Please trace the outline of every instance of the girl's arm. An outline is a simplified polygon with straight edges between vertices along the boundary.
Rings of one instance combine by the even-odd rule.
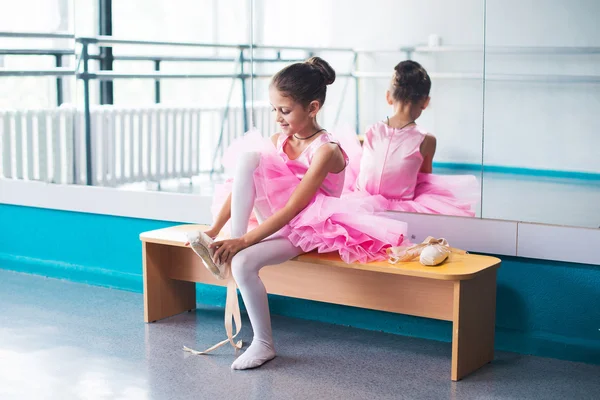
[[[432,168],[433,170],[432,164],[436,149],[436,137],[430,134],[427,134],[422,142],[420,147],[420,151],[423,157],[422,165],[420,171],[422,173],[432,173]]]
[[[339,147],[335,144],[322,145],[315,155],[309,169],[292,194],[284,207],[276,212],[256,228],[240,238],[216,242],[212,246],[218,248],[214,255],[214,259],[220,263],[229,262],[236,253],[245,248],[257,243],[280,230],[303,210],[310,202],[320,188],[328,173],[340,173],[345,167],[345,160]]]
[[[345,161],[338,146],[334,144],[329,144],[323,146],[317,151],[307,172],[292,194],[284,207],[276,212],[255,229],[245,234],[248,245],[252,245],[259,242],[282,228],[295,217],[308,205],[319,189],[327,176],[331,172],[338,172],[343,169],[345,165]]]

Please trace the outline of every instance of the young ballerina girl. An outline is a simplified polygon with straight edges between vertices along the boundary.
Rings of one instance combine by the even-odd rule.
[[[431,81],[426,71],[419,63],[408,60],[396,65],[390,88],[386,93],[386,99],[389,105],[393,106],[394,114],[383,122],[379,122],[370,127],[365,134],[359,170],[355,190],[366,195],[383,195],[388,201],[387,210],[410,212],[464,216],[475,216],[473,207],[477,200],[478,184],[475,177],[470,175],[432,175],[432,164],[436,149],[436,138],[417,125],[416,121],[429,104]],[[353,145],[347,138],[342,142],[348,146]]]
[[[293,64],[278,72],[271,80],[269,97],[280,132],[272,137],[268,144],[257,132],[251,132],[240,139],[228,151],[227,160],[235,160],[236,165],[231,190],[209,230],[198,234],[194,249],[214,275],[226,279],[230,270],[241,292],[254,333],[252,344],[232,365],[232,369],[245,369],[258,367],[275,357],[267,295],[258,273],[264,266],[282,263],[302,253],[317,250],[321,252],[337,251],[345,262],[383,260],[387,258],[385,251],[388,247],[401,245],[406,231],[406,223],[374,215],[385,210],[387,202],[382,196],[373,196],[368,199],[339,199],[344,186],[345,169],[349,161],[344,151],[329,133],[317,123],[317,115],[325,102],[327,86],[335,81],[335,73],[328,63],[316,56],[305,62]],[[212,242],[229,221],[231,239]],[[248,222],[253,210],[261,224],[248,232]]]

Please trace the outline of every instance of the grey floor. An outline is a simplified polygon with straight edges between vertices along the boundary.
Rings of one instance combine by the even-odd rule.
[[[180,350],[183,344],[202,348],[223,338],[223,311],[216,308],[204,308],[152,324],[143,324],[143,295],[0,270],[0,399],[363,399],[600,399],[600,366],[498,352],[494,362],[461,382],[453,383],[449,380],[450,344],[275,316],[273,323],[279,356],[259,370],[231,371],[229,367],[234,358],[232,347],[221,348],[209,356],[194,356]],[[242,338],[249,340],[252,332],[246,320]]]

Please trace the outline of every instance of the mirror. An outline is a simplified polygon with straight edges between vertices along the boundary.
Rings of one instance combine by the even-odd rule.
[[[72,153],[72,141],[73,109],[67,105],[72,102],[75,79],[75,45],[73,31],[73,20],[74,6],[72,0],[27,0],[18,2],[4,1],[0,15],[0,89],[2,93],[0,97],[0,177],[11,179],[36,180],[54,183],[64,183],[72,181],[73,174],[72,165],[68,162]],[[33,15],[30,10],[37,10]]]
[[[257,128],[265,134],[275,133],[277,126],[269,115],[268,88],[270,76],[287,64],[304,60],[315,54],[328,61],[337,73],[337,79],[328,89],[326,103],[320,117],[320,123],[334,134],[349,130],[355,134],[365,134],[370,127],[393,116],[393,108],[385,101],[396,64],[409,59],[419,62],[427,71],[432,81],[429,105],[417,122],[422,131],[431,132],[437,139],[437,147],[433,161],[433,174],[456,175],[469,175],[472,179],[457,196],[471,199],[473,215],[480,215],[480,193],[482,152],[483,88],[484,1],[478,0],[462,0],[459,4],[437,1],[418,1],[377,0],[366,2],[352,2],[352,6],[341,0],[314,0],[294,4],[272,0],[255,0],[254,22],[255,32],[255,70],[257,74],[254,109]],[[432,205],[407,189],[409,203],[413,200],[419,204],[415,207],[408,207],[407,211],[445,213],[445,208]],[[387,186],[410,185],[418,171],[413,168],[404,182],[399,174],[394,183],[388,181]],[[380,146],[372,151],[384,157],[385,149]],[[397,152],[407,151],[407,147],[400,147]],[[404,162],[396,158],[395,163]],[[281,17],[291,15],[295,18]]]
[[[310,1],[300,4],[263,0],[235,0],[234,6],[213,0],[184,1],[176,8],[161,0],[150,8],[141,0],[122,2],[99,2],[87,0],[26,0],[3,7],[0,53],[0,83],[5,94],[0,100],[0,174],[3,178],[108,186],[122,189],[174,191],[212,195],[213,185],[222,179],[221,156],[230,142],[254,125],[266,136],[277,131],[268,102],[268,86],[271,75],[286,65],[315,55],[326,59],[337,72],[336,82],[328,88],[327,100],[319,122],[332,131],[364,135],[368,128],[394,114],[386,99],[395,65],[404,60],[418,61],[431,77],[430,103],[416,123],[437,138],[433,174],[476,176],[479,191],[471,206],[476,217],[600,228],[600,166],[597,155],[599,123],[594,114],[600,108],[599,71],[600,44],[594,17],[600,10],[600,6],[591,0],[536,2],[526,10],[517,2],[461,0],[460,6],[434,0],[416,1],[376,0],[349,4],[341,0]],[[42,10],[34,17],[23,18],[30,9]]]
[[[219,180],[219,157],[234,135],[250,127],[250,106],[251,78],[248,74],[250,63],[250,0],[236,0],[226,6],[217,0],[181,1],[174,8],[169,1],[155,1],[151,8],[144,0],[121,2],[87,2],[76,27],[82,62],[78,81],[77,104],[81,117],[77,132],[76,183],[97,185],[132,190],[154,190],[184,192],[211,195],[214,182]],[[99,21],[95,28],[91,22]]]
[[[600,13],[600,3],[592,0],[564,1],[559,0],[549,1],[535,0],[525,5],[517,1],[487,0],[486,19],[486,70],[483,202],[483,217],[595,228],[600,228],[600,126],[600,37],[597,24]]]

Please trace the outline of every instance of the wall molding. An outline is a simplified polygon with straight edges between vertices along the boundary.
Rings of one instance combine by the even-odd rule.
[[[429,235],[446,238],[453,246],[460,247],[472,252],[600,265],[600,229],[561,226],[500,220],[406,213],[393,213],[392,217],[406,221],[409,225],[409,233],[413,241],[420,241]],[[147,191],[130,191],[112,188],[75,185],[59,185],[28,181],[0,179],[0,203],[69,211],[183,223],[210,224],[212,219],[210,208],[212,200],[211,196]]]

